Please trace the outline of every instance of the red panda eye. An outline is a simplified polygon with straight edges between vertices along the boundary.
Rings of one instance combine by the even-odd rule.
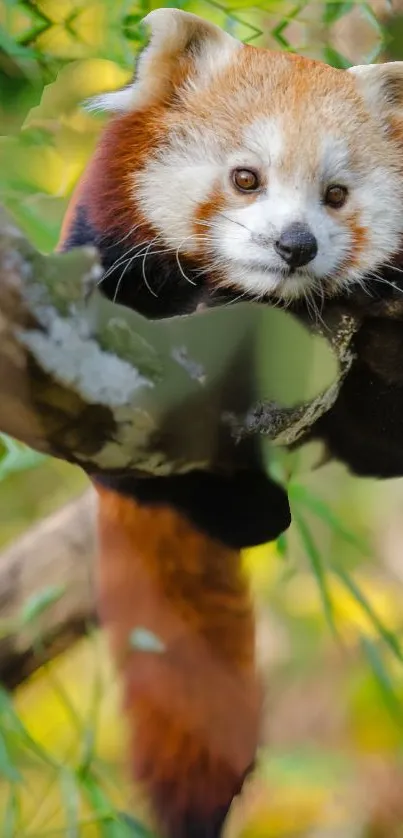
[[[244,192],[255,191],[259,188],[260,184],[259,176],[255,171],[247,169],[240,168],[234,170],[232,174],[232,179],[235,186],[238,190]]]
[[[328,187],[326,190],[324,197],[324,203],[330,207],[336,209],[341,208],[346,202],[348,194],[347,188],[343,186],[334,184]]]

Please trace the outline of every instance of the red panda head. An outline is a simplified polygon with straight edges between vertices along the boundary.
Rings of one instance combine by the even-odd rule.
[[[403,230],[403,62],[357,67],[345,72],[306,58],[264,50],[241,44],[219,28],[195,16],[169,8],[153,11],[145,20],[152,30],[149,45],[139,57],[135,80],[125,89],[99,97],[95,104],[116,113],[107,128],[97,156],[103,167],[105,201],[98,201],[99,224],[129,236],[140,227],[144,242],[176,255],[177,260],[190,259],[212,287],[227,287],[257,298],[270,294],[288,300],[313,290],[325,295],[353,285],[389,262],[400,249]]]

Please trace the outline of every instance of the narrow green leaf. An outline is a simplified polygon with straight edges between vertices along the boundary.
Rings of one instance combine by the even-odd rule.
[[[77,779],[99,823],[99,834],[101,838],[133,838],[133,834],[127,824],[121,820],[118,813],[99,783],[97,779],[91,771],[85,771],[81,772],[77,772]]]
[[[61,586],[49,586],[39,592],[32,595],[24,605],[21,612],[19,620],[21,626],[25,626],[30,623],[38,619],[44,612],[61,599],[65,592],[65,587]]]
[[[28,47],[20,45],[16,40],[10,36],[2,26],[0,29],[0,49],[13,58],[20,59],[32,59],[38,57],[38,53],[34,50]]]
[[[0,730],[0,777],[14,783],[20,783],[22,779],[18,770],[14,765],[11,759],[8,749],[5,737],[1,729]]]
[[[321,557],[310,530],[304,518],[293,510],[293,519],[308,557],[318,586],[322,601],[325,616],[330,629],[333,635],[338,639],[338,632],[335,622],[333,605],[327,581],[326,573],[323,566]]]
[[[276,542],[276,547],[279,554],[282,558],[286,558],[288,553],[288,542],[287,535],[283,532],[278,538]]]
[[[307,508],[327,524],[341,538],[348,543],[367,558],[370,553],[369,547],[364,540],[358,536],[352,531],[346,528],[337,515],[335,515],[329,505],[301,485],[292,483],[289,488],[289,495],[291,500],[300,504]]]
[[[76,779],[73,773],[66,768],[60,773],[60,784],[66,815],[66,838],[80,838],[80,824],[79,820],[80,798],[77,787]]]
[[[343,0],[339,0],[339,2],[326,2],[324,6],[323,20],[326,25],[331,26],[344,16],[350,12],[354,6],[359,4],[353,2],[353,0],[348,0],[347,2],[343,2]]]
[[[361,637],[361,644],[376,681],[380,693],[385,705],[390,713],[399,724],[403,726],[403,710],[402,703],[395,691],[393,683],[389,674],[386,669],[378,648],[376,644],[368,637]]]
[[[53,768],[60,768],[59,764],[47,751],[39,742],[34,739],[20,719],[14,707],[11,697],[4,688],[0,686],[0,728],[7,729],[11,734],[15,735],[19,742],[40,759]]]
[[[119,813],[119,817],[123,824],[129,827],[129,833],[132,838],[154,838],[149,830],[146,829],[143,824],[136,819],[131,816],[124,813]]]
[[[45,455],[39,453],[18,442],[4,434],[0,433],[0,442],[4,451],[3,455],[0,459],[0,481],[3,480],[13,473],[24,471],[35,467],[45,460]]]
[[[324,50],[324,55],[325,61],[337,69],[347,69],[351,66],[351,62],[345,57],[335,49],[328,45]]]
[[[387,628],[380,619],[367,599],[358,586],[348,573],[343,569],[333,564],[332,571],[342,582],[355,599],[360,605],[388,647],[398,659],[399,661],[403,662],[403,657],[399,642],[394,633]]]
[[[18,829],[18,824],[20,812],[18,793],[14,784],[10,789],[7,801],[6,808],[3,819],[0,824],[2,828],[2,838],[15,838],[19,834]]]
[[[82,726],[81,747],[80,766],[82,771],[88,771],[92,764],[95,758],[97,732],[100,720],[100,713],[105,687],[103,680],[101,669],[101,654],[100,650],[97,646],[97,641],[96,636],[91,628],[89,627],[87,635],[92,645],[92,655],[96,663],[91,700],[88,712]]]

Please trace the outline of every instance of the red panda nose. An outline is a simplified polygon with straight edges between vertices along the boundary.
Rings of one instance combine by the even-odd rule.
[[[317,241],[307,225],[300,223],[293,223],[284,229],[279,239],[273,244],[276,251],[289,266],[291,268],[297,268],[306,265],[314,259],[318,250]]]

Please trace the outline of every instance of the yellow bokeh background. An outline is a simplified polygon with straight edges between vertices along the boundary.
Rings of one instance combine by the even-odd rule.
[[[402,666],[380,635],[379,623],[400,639],[402,624],[402,579],[391,559],[403,542],[400,524],[403,502],[401,482],[382,487],[351,480],[342,469],[329,469],[312,481],[318,496],[324,497],[346,527],[368,538],[368,550],[362,555],[323,520],[309,519],[324,565],[324,578],[338,636],[333,635],[325,616],[323,590],[296,532],[292,531],[285,556],[280,545],[267,545],[244,552],[244,568],[250,579],[258,618],[258,645],[269,698],[258,770],[231,816],[227,834],[239,838],[309,838],[366,838],[371,806],[353,793],[362,773],[360,760],[377,759],[398,766],[403,743],[403,724],[399,712],[403,691]],[[68,201],[94,147],[104,118],[85,110],[83,103],[97,93],[119,87],[129,80],[141,35],[136,21],[160,4],[71,0],[39,0],[35,3],[0,3],[0,26],[21,44],[29,29],[36,30],[30,42],[52,69],[44,71],[45,86],[22,115],[3,121],[19,128],[0,136],[0,195],[37,247],[46,253],[55,247]],[[146,823],[149,817],[140,790],[135,794],[129,784],[124,763],[126,732],[120,708],[119,686],[102,633],[88,636],[32,676],[13,695],[14,708],[32,739],[15,756],[25,782],[15,787],[18,800],[16,838],[43,838],[47,835],[69,835],[67,811],[71,806],[80,824],[79,836],[119,838],[113,819],[118,809],[132,812]],[[371,17],[373,8],[341,4],[316,2],[297,6],[284,0],[251,4],[240,1],[219,4],[207,2],[184,2],[185,9],[205,16],[239,36],[269,46],[297,47],[303,53],[336,61],[340,46],[348,45],[351,59],[375,55],[380,32]],[[85,480],[73,468],[50,462],[36,471],[0,481],[0,503],[5,510],[1,544],[13,538],[36,517],[46,514],[82,489]],[[333,570],[338,562],[347,570],[369,609],[349,590]],[[13,785],[0,775],[0,810],[9,811]],[[378,833],[370,838],[392,838],[392,833]],[[331,718],[330,733],[322,716]],[[104,822],[98,822],[100,808],[105,814]],[[35,756],[32,742],[43,752]]]

